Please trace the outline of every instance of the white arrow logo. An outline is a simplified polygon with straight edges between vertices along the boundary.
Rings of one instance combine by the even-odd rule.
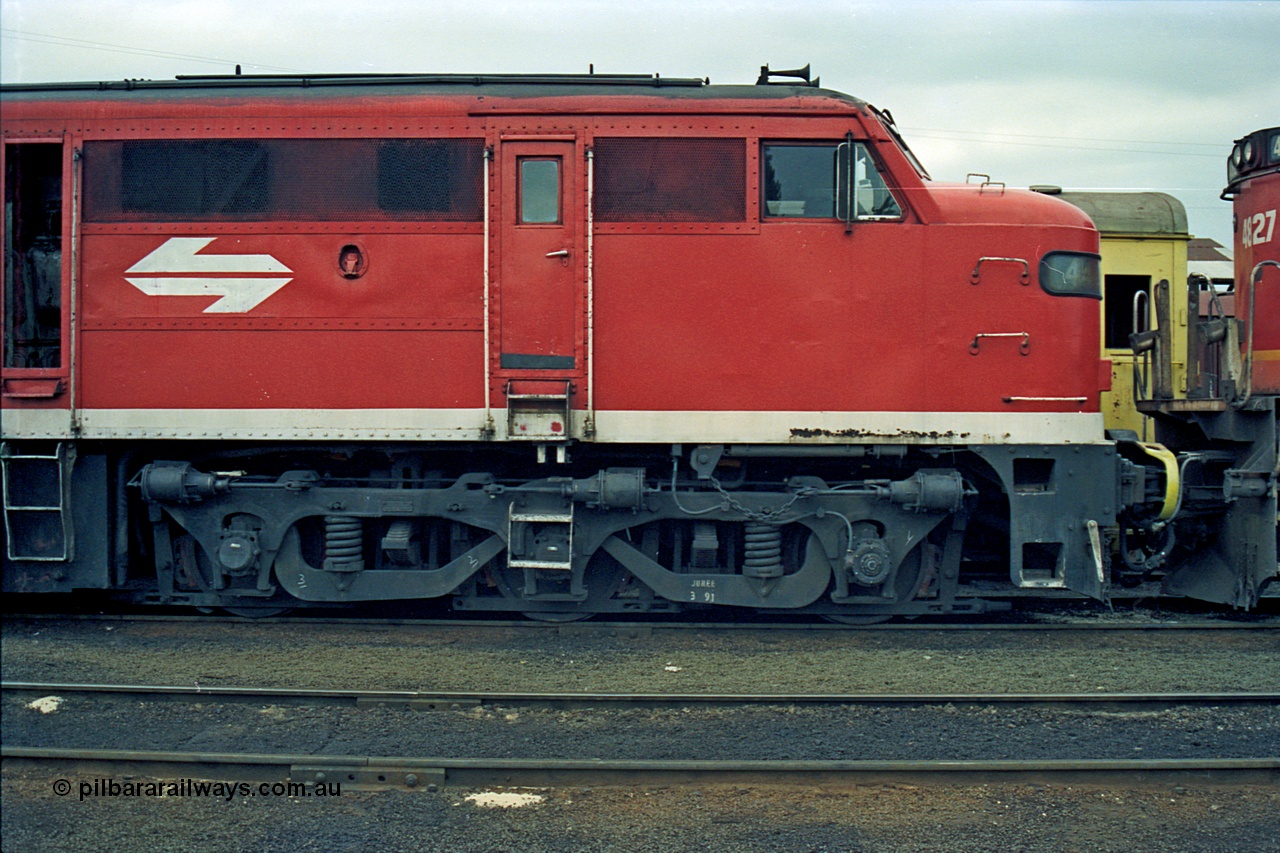
[[[127,270],[125,274],[148,274],[147,278],[125,278],[129,283],[147,295],[172,296],[220,296],[202,313],[244,313],[250,311],[291,281],[293,277],[279,278],[255,277],[231,277],[237,274],[292,273],[290,269],[270,255],[197,255],[217,238],[173,237]],[[174,274],[199,274],[206,277],[178,276]]]

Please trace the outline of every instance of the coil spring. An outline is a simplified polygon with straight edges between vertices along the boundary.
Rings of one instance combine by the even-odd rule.
[[[775,578],[783,575],[782,556],[782,536],[780,527],[769,524],[749,522],[744,524],[743,574],[748,577],[761,578]]]
[[[327,571],[360,571],[363,567],[363,523],[358,517],[333,515],[325,517],[325,555],[324,566]]]

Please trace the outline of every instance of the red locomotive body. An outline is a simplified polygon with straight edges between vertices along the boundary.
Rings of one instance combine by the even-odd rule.
[[[1223,195],[1233,197],[1235,229],[1234,259],[1238,314],[1246,324],[1244,331],[1249,384],[1245,394],[1280,395],[1280,234],[1276,229],[1277,212],[1280,208],[1280,127],[1254,132],[1237,141],[1228,162],[1228,185]]]
[[[458,609],[512,609],[561,617],[603,611],[672,609],[688,602],[811,611],[843,618],[981,608],[983,599],[959,575],[1007,574],[1006,586],[1106,592],[1106,533],[1127,513],[1170,507],[1177,480],[1156,452],[1104,440],[1099,409],[1097,234],[1085,214],[1054,199],[997,185],[938,185],[927,178],[884,114],[853,98],[808,86],[776,83],[750,87],[642,77],[201,78],[169,82],[5,88],[6,259],[4,392],[6,589],[114,588],[151,600],[235,606],[452,596]]]

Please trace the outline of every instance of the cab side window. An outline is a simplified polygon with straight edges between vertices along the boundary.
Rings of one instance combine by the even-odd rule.
[[[857,221],[894,220],[902,218],[902,211],[866,147],[860,142],[769,142],[762,145],[762,169],[763,214],[765,218],[850,219]],[[852,204],[853,216],[848,215]]]

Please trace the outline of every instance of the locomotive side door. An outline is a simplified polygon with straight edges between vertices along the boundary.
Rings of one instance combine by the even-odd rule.
[[[571,436],[572,397],[584,374],[583,314],[580,284],[585,279],[583,201],[580,197],[582,179],[576,156],[577,146],[572,137],[537,138],[501,139],[498,160],[498,199],[490,205],[491,229],[497,238],[490,247],[492,341],[489,358],[495,369],[491,396],[508,409],[508,438],[562,441]]]

